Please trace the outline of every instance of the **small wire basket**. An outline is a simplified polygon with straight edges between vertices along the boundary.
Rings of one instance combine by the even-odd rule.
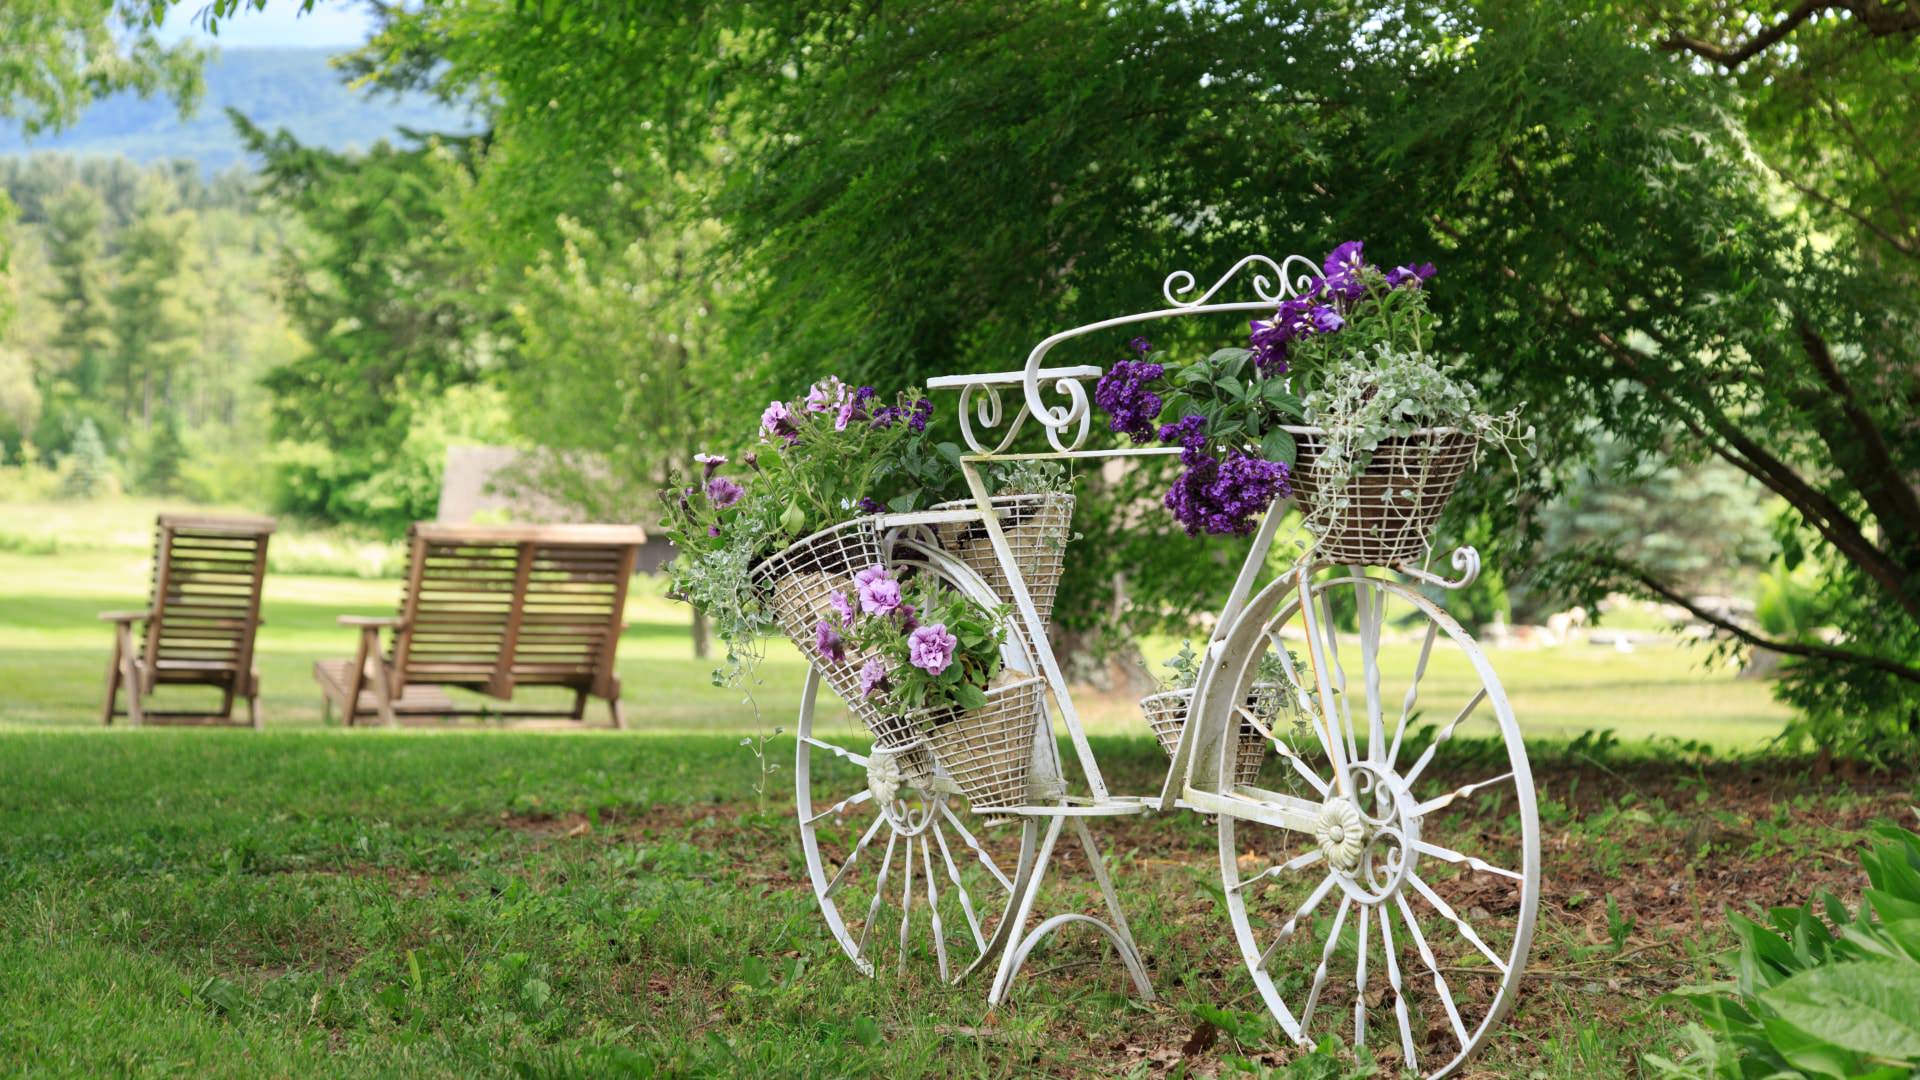
[[[929,739],[937,761],[987,825],[999,824],[1013,817],[989,813],[992,809],[1024,805],[1027,801],[1027,779],[1031,764],[1034,739],[1044,696],[1044,680],[1034,677],[987,690],[987,705],[964,711],[932,727]],[[918,714],[919,718],[929,720],[928,712]]]
[[[1064,565],[1064,554],[1070,535],[1075,499],[1069,492],[1001,495],[989,499],[1001,524],[1017,568],[1043,624],[1049,624]],[[965,563],[983,579],[1002,603],[1014,603],[1006,574],[982,523],[944,523],[934,529],[941,547]],[[973,500],[957,500],[935,505],[934,510],[971,509],[978,506]]]
[[[1435,523],[1477,455],[1478,436],[1449,428],[1422,429],[1407,437],[1386,440],[1374,449],[1364,472],[1338,488],[1328,489],[1319,476],[1318,462],[1327,442],[1321,428],[1288,428],[1297,444],[1296,464],[1290,475],[1295,498],[1321,557],[1334,563],[1384,566],[1421,559],[1426,553]]]
[[[862,516],[803,538],[759,563],[752,571],[752,580],[769,595],[769,606],[782,630],[872,735],[876,749],[893,752],[900,767],[912,778],[930,777],[933,765],[917,726],[908,718],[882,713],[861,691],[858,672],[872,654],[848,649],[844,660],[836,662],[820,655],[817,645],[817,625],[823,620],[840,629],[840,617],[828,601],[834,593],[852,594],[854,575],[883,562],[876,518]]]
[[[1176,752],[1191,704],[1194,691],[1189,689],[1158,693],[1140,699],[1140,705],[1150,729],[1170,759]],[[1243,717],[1240,729],[1234,778],[1235,784],[1253,784],[1257,780],[1269,749],[1265,736]],[[1284,699],[1282,687],[1271,683],[1257,683],[1250,692],[1245,705],[1271,730],[1275,718],[1279,715]]]

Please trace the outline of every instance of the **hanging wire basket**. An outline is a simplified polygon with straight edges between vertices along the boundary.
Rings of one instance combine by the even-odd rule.
[[[1044,698],[1045,680],[1033,677],[989,689],[985,707],[962,711],[939,723],[929,710],[916,714],[920,722],[932,724],[929,740],[938,763],[966,797],[973,811],[991,825],[1010,820],[1009,816],[991,814],[993,809],[1024,805],[1027,801],[1027,782],[1039,712]]]
[[[1153,694],[1139,700],[1149,727],[1168,756],[1175,755],[1195,691],[1188,689]],[[1257,779],[1269,749],[1265,736],[1243,717],[1239,733],[1234,780],[1235,784],[1253,784]],[[1247,697],[1246,706],[1271,731],[1284,703],[1283,690],[1277,683],[1256,683]]]
[[[853,577],[861,571],[883,563],[877,519],[863,516],[806,536],[760,562],[752,571],[753,583],[764,590],[775,618],[781,629],[873,736],[875,749],[895,753],[897,763],[910,776],[921,778],[931,775],[932,763],[919,730],[909,718],[883,713],[862,693],[857,673],[873,654],[847,648],[844,660],[836,661],[819,654],[816,629],[822,620],[844,631],[828,599],[835,593],[853,594]]]
[[[1364,472],[1338,487],[1328,487],[1321,457],[1327,445],[1324,430],[1290,427],[1298,449],[1291,479],[1295,498],[1321,558],[1340,564],[1389,565],[1422,559],[1427,550],[1434,526],[1461,479],[1476,460],[1478,440],[1474,434],[1450,428],[1421,429],[1406,437],[1386,440],[1373,450]]]
[[[990,499],[1011,550],[1013,559],[1044,626],[1048,625],[1061,578],[1075,500],[1069,492],[1001,495]],[[986,528],[980,523],[947,523],[936,527],[936,536],[942,548],[976,571],[1002,603],[1014,603],[1005,569],[993,549]],[[978,505],[971,500],[956,500],[934,506],[935,510],[970,509]]]

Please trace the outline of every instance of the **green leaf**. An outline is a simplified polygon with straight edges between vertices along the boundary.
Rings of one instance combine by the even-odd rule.
[[[1833,964],[1800,972],[1759,994],[1760,1000],[1775,1011],[1782,1020],[1808,1034],[1857,1053],[1904,1061],[1920,1061],[1920,964],[1877,961]]]
[[[1281,429],[1276,429],[1269,432],[1262,438],[1260,446],[1262,459],[1283,463],[1290,468],[1294,466],[1297,454],[1296,442],[1291,434]]]
[[[977,687],[970,683],[962,683],[955,688],[954,700],[961,708],[970,710],[984,707],[987,703],[986,695]]]
[[[882,1040],[883,1034],[879,1024],[873,1018],[866,1016],[858,1016],[852,1023],[849,1034],[852,1039],[862,1045],[869,1048],[877,1047]]]

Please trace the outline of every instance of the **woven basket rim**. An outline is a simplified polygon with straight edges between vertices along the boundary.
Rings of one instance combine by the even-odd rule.
[[[842,521],[797,539],[755,562],[749,569],[749,578],[760,578],[768,575],[767,567],[787,553],[850,528],[868,527],[877,529],[873,515],[864,515]]]
[[[1189,687],[1183,689],[1157,692],[1143,697],[1139,699],[1139,704],[1144,707],[1153,702],[1177,698],[1189,698],[1193,695],[1195,688]],[[1274,682],[1254,682],[1251,689],[1284,689],[1283,684]]]
[[[1466,435],[1478,439],[1478,433],[1453,426],[1433,426],[1413,429],[1403,436],[1409,438],[1419,436],[1437,437],[1452,434]],[[1282,425],[1280,429],[1294,435],[1324,436],[1327,430],[1317,425]]]
[[[995,505],[1023,500],[1063,499],[1070,500],[1076,498],[1073,492],[1029,492],[1025,493],[1009,493],[990,496],[988,501],[990,505]],[[944,501],[932,505],[929,510],[960,509],[977,507],[977,500],[970,497],[963,497]]]

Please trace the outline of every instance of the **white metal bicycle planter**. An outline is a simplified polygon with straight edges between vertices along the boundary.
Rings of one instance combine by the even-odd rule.
[[[1216,817],[1224,902],[1240,953],[1266,1006],[1289,1037],[1306,1044],[1328,1030],[1397,1053],[1406,1067],[1434,1077],[1451,1074],[1481,1046],[1512,1004],[1531,941],[1540,887],[1538,820],[1531,776],[1518,728],[1498,678],[1472,638],[1418,587],[1462,589],[1479,574],[1473,548],[1454,550],[1452,581],[1410,564],[1335,567],[1309,553],[1277,573],[1266,568],[1283,512],[1269,510],[1214,626],[1177,749],[1158,795],[1111,794],[979,471],[983,463],[1020,458],[1087,459],[1179,453],[1178,448],[1080,449],[1090,429],[1086,380],[1099,378],[1099,367],[1043,368],[1044,357],[1059,342],[1121,325],[1200,314],[1269,311],[1318,269],[1298,255],[1279,262],[1257,255],[1244,259],[1195,300],[1192,275],[1177,271],[1162,286],[1168,306],[1067,330],[1039,342],[1022,371],[941,377],[928,388],[958,390],[971,509],[883,515],[886,559],[936,574],[983,602],[998,602],[986,581],[934,542],[933,527],[962,521],[986,530],[1019,617],[1006,649],[1008,668],[1044,675],[1079,765],[1080,786],[1070,789],[1044,699],[1036,712],[1027,804],[991,814],[1021,821],[1017,837],[971,825],[959,790],[940,773],[915,781],[886,753],[856,753],[815,729],[819,668],[809,671],[798,723],[795,798],[813,888],[830,931],[859,969],[872,975],[889,949],[898,969],[929,954],[944,981],[994,967],[988,1003],[998,1005],[1036,944],[1065,925],[1089,925],[1111,942],[1142,998],[1154,994],[1088,819],[1185,809]],[[1068,829],[1084,848],[1107,918],[1065,911],[1028,930],[1053,853]],[[1290,730],[1270,731],[1244,707],[1264,654],[1276,652],[1302,717]],[[1235,782],[1240,725],[1255,722],[1273,749],[1263,786]],[[1044,424],[1051,454],[1006,453],[1028,417]],[[1211,302],[1244,269],[1256,299]],[[1473,752],[1450,762],[1448,746],[1465,730],[1478,733]],[[1011,386],[1022,394],[1009,422],[1001,392]],[[1343,643],[1337,616],[1350,611],[1356,630]],[[879,923],[898,897],[898,930]],[[815,785],[837,793],[816,804]],[[1047,405],[1047,388],[1066,401]]]

